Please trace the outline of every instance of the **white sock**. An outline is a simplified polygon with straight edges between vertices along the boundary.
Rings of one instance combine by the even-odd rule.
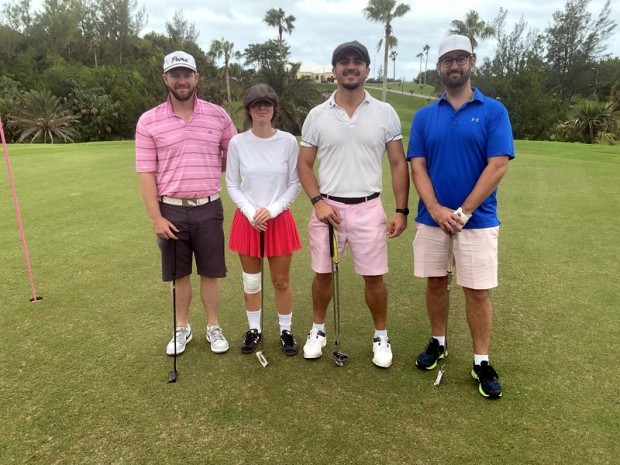
[[[444,336],[437,336],[433,335],[433,338],[437,340],[438,340],[440,345],[445,347],[445,343],[446,337]]]
[[[489,357],[487,353],[487,355],[484,355],[474,354],[474,364],[477,365],[481,365],[481,362],[484,361],[489,361]]]
[[[252,311],[246,310],[246,313],[250,329],[256,329],[260,334],[261,330],[260,321],[262,309],[260,309],[256,311]]]
[[[292,320],[292,312],[289,314],[278,314],[280,329],[280,333],[285,330],[289,331],[291,330]]]
[[[321,324],[313,323],[312,329],[315,329],[322,332],[323,333],[325,333],[325,323]]]
[[[388,336],[387,330],[381,330],[375,329],[374,336],[374,338],[380,337],[384,337],[387,338]]]

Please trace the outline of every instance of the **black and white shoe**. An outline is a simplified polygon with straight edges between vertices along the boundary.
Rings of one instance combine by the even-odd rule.
[[[280,339],[282,344],[282,348],[285,354],[289,356],[295,356],[298,352],[298,346],[291,332],[287,330],[283,330],[281,334]]]
[[[256,348],[256,347],[262,336],[257,329],[251,329],[244,334],[243,339],[241,346],[241,352],[245,354],[249,354],[253,352]]]

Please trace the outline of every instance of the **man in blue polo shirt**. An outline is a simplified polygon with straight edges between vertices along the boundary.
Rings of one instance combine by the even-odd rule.
[[[457,282],[463,289],[466,302],[466,312],[474,348],[474,362],[471,374],[478,382],[479,391],[485,398],[500,398],[502,393],[499,377],[489,362],[489,348],[492,326],[492,307],[489,290],[497,286],[499,220],[497,216],[497,188],[514,154],[512,130],[506,109],[501,103],[486,96],[471,86],[470,77],[476,63],[469,38],[453,34],[440,44],[437,71],[446,90],[440,99],[417,112],[412,123],[407,158],[411,163],[411,175],[420,199],[416,221],[416,235],[413,243],[415,276],[427,278],[426,304],[433,336],[424,350],[416,358],[418,368],[429,370],[435,368],[438,360],[446,356],[446,332],[448,305],[448,260],[455,264],[457,271]],[[447,256],[451,248],[454,257]]]

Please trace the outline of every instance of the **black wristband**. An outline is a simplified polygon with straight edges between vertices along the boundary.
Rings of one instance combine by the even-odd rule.
[[[409,212],[409,209],[407,208],[397,208],[396,211],[397,213],[401,213],[405,215],[406,216],[408,216]]]
[[[316,204],[318,201],[323,200],[323,197],[320,195],[313,197],[311,200],[312,205]]]

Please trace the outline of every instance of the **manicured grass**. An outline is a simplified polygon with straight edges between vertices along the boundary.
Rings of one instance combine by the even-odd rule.
[[[500,287],[494,291],[495,321],[491,359],[501,375],[506,394],[499,402],[482,399],[469,375],[472,355],[460,288],[453,286],[450,324],[451,350],[442,387],[432,387],[435,374],[415,370],[414,359],[430,335],[424,309],[424,282],[411,276],[412,225],[401,238],[390,241],[389,326],[395,357],[393,368],[382,370],[371,365],[371,320],[363,300],[362,285],[345,255],[341,269],[342,348],[351,358],[341,369],[328,357],[313,361],[281,354],[271,290],[266,289],[265,352],[270,364],[264,370],[254,356],[242,356],[237,346],[246,327],[239,264],[234,254],[228,254],[229,275],[223,282],[221,322],[232,347],[228,354],[216,356],[207,349],[204,339],[204,318],[196,300],[191,311],[194,339],[180,358],[178,383],[165,383],[172,360],[163,353],[170,334],[171,302],[168,288],[159,281],[159,254],[138,192],[132,142],[44,146],[26,145],[9,147],[35,279],[42,302],[32,304],[6,172],[0,169],[0,249],[2,253],[0,316],[0,406],[0,464],[244,464],[248,463],[439,464],[615,464],[620,450],[617,409],[619,340],[618,275],[620,224],[618,220],[620,148],[539,142],[517,142],[518,154],[500,188]],[[302,193],[293,208],[305,247],[293,260],[294,331],[301,345],[311,323],[310,272],[306,228],[310,205]],[[387,175],[384,206],[389,213],[394,207]],[[234,210],[230,200],[224,195],[227,229]],[[412,190],[410,206],[417,201]]]

